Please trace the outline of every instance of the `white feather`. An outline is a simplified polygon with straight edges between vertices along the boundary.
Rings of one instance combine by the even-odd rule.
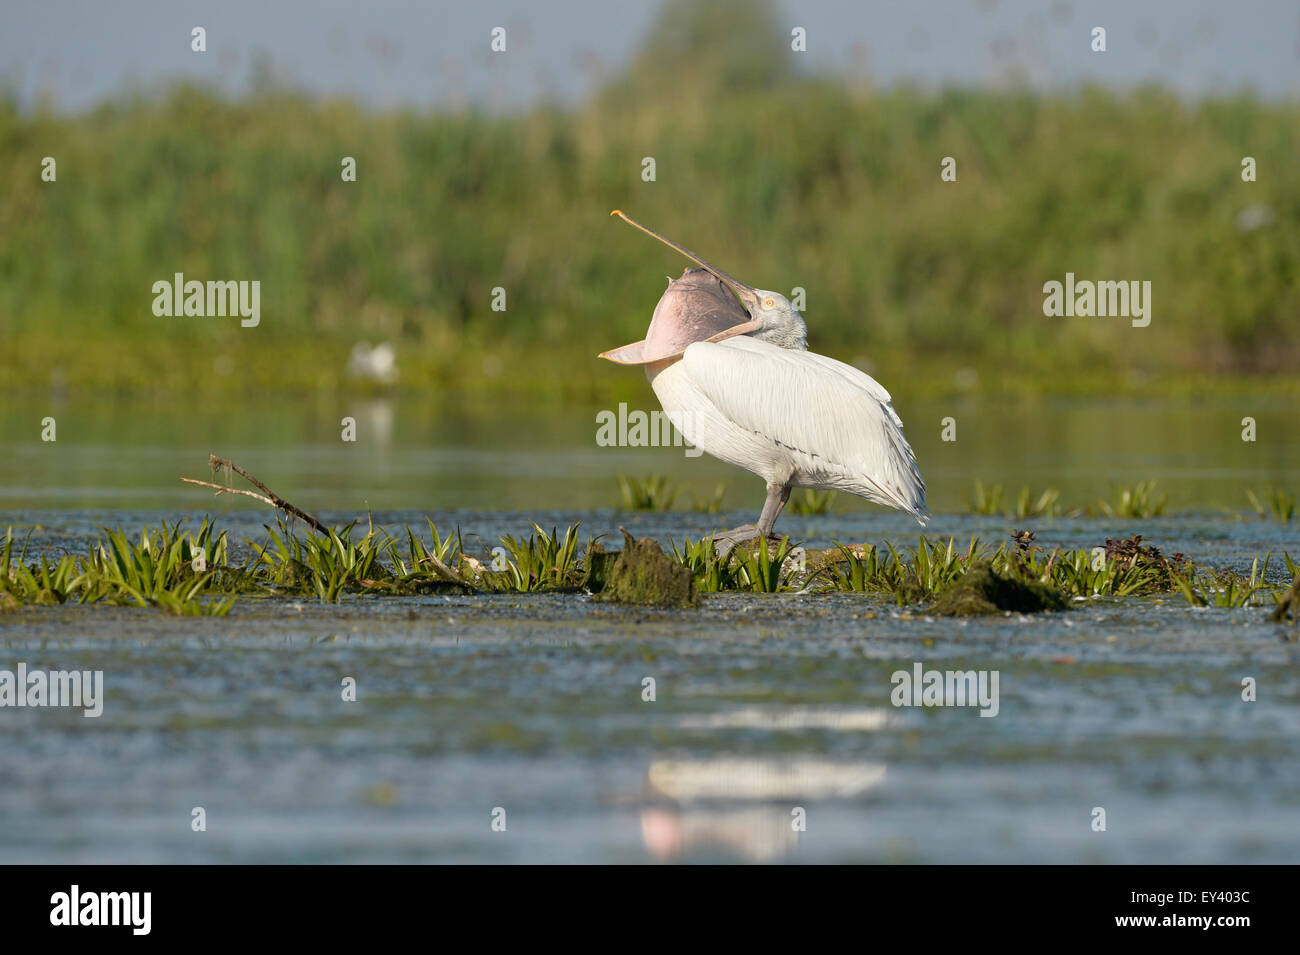
[[[845,491],[913,515],[923,525],[926,519],[925,485],[887,390],[857,368],[815,353],[785,349],[744,335],[716,343],[698,342],[688,347],[680,361],[647,373],[666,413],[688,441],[715,457],[755,473],[771,484]]]

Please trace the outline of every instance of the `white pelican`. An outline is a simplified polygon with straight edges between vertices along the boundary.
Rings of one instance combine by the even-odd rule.
[[[766,481],[767,498],[756,525],[746,525],[716,536],[737,543],[770,534],[794,487],[844,491],[910,514],[923,526],[926,520],[925,484],[888,392],[870,376],[850,365],[806,350],[806,324],[782,294],[752,287],[719,270],[690,251],[614,209],[614,214],[700,265],[673,282],[659,302],[644,340],[602,353],[599,357],[621,364],[642,365],[666,415],[689,442],[713,456],[754,473]]]

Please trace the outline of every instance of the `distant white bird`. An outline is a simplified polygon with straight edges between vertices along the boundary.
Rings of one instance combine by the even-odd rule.
[[[349,357],[347,372],[352,377],[367,379],[384,384],[390,384],[397,380],[398,375],[395,362],[396,354],[394,347],[390,343],[384,342],[371,347],[367,342],[358,341],[354,345]]]
[[[923,526],[927,518],[924,481],[888,392],[860,369],[806,350],[806,325],[798,312],[780,293],[754,288],[721,271],[688,250],[615,210],[614,214],[701,265],[672,282],[661,299],[644,340],[603,353],[599,356],[621,364],[642,365],[665,412],[687,441],[715,457],[755,473],[766,481],[767,498],[757,523],[720,533],[717,539],[738,542],[770,534],[794,487],[844,491],[911,514]]]

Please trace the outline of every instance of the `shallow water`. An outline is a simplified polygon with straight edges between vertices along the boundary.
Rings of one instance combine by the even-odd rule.
[[[179,477],[207,478],[209,451],[235,461],[308,510],[422,509],[427,511],[497,509],[586,511],[618,504],[615,474],[664,474],[685,486],[677,506],[685,508],[725,483],[727,506],[758,511],[764,495],[761,481],[706,456],[690,457],[684,447],[598,446],[596,414],[618,411],[618,401],[575,401],[559,406],[525,399],[340,398],[337,402],[238,401],[227,404],[179,401],[137,404],[71,397],[38,401],[8,395],[0,410],[0,510],[110,508],[222,510],[227,506],[180,482]],[[1294,441],[1295,400],[1288,396],[1127,400],[927,398],[908,395],[908,381],[888,381],[928,484],[930,506],[937,512],[964,512],[974,478],[1004,485],[1012,500],[1022,486],[1059,488],[1065,508],[1090,504],[1120,485],[1158,479],[1172,509],[1249,510],[1245,490],[1282,485],[1295,493],[1300,469],[1300,442]],[[627,413],[658,409],[650,389],[638,378]],[[850,513],[880,513],[870,505],[841,495],[836,509]],[[1256,441],[1243,442],[1241,421],[1249,415],[1256,422]],[[343,417],[356,420],[355,442],[341,441]],[[57,441],[42,442],[42,420],[55,419]],[[942,441],[943,419],[955,420],[955,441]]]
[[[102,669],[108,698],[97,720],[66,709],[0,708],[0,860],[9,862],[464,861],[878,861],[1293,862],[1300,858],[1300,680],[1294,630],[1267,623],[1266,610],[1192,610],[1180,600],[1089,601],[1059,615],[964,621],[934,619],[859,595],[716,596],[697,612],[648,612],[569,595],[348,599],[338,606],[243,598],[226,619],[181,619],[128,608],[35,608],[0,615],[0,668]],[[537,523],[618,538],[618,526],[666,541],[752,520],[763,493],[757,480],[679,449],[597,447],[594,404],[556,409],[520,403],[507,417],[474,404],[381,399],[248,409],[12,400],[0,410],[0,523],[33,529],[33,553],[81,552],[102,529],[213,514],[236,542],[261,535],[268,509],[180,485],[179,476],[206,477],[208,450],[233,458],[292,500],[336,523],[367,513],[382,525],[459,527],[473,550]],[[1294,414],[1286,400],[1110,402],[917,401],[894,389],[938,512],[962,512],[971,480],[1060,487],[1065,506],[1090,503],[1116,483],[1158,478],[1178,515],[1147,521],[1008,520],[938,513],[927,534],[1001,542],[1012,527],[1031,527],[1046,546],[1090,547],[1132,533],[1205,564],[1247,572],[1256,554],[1300,554],[1295,528],[1223,511],[1245,509],[1244,487],[1295,486],[1300,444],[1285,442]],[[924,668],[998,672],[998,716],[967,707],[898,708],[891,704],[892,673]],[[779,529],[812,546],[887,539],[913,547],[918,527],[908,519],[841,497],[832,516],[784,515]],[[665,473],[686,484],[681,506],[727,482],[727,514],[616,512],[616,473]],[[341,415],[358,419],[357,443],[339,441]],[[56,416],[58,442],[40,442],[40,420]],[[1259,441],[1240,441],[1242,416],[1257,418]],[[957,418],[958,441],[940,441],[942,417]],[[355,677],[359,701],[342,702],[340,682]],[[1241,701],[1244,677],[1257,681],[1258,702]],[[191,831],[191,810],[206,809],[207,831]],[[1107,831],[1092,831],[1094,806],[1106,809]],[[494,808],[505,809],[506,831],[492,831]],[[655,679],[656,701],[642,701],[645,678]],[[806,812],[806,830],[792,828],[796,807]]]
[[[349,599],[337,606],[244,598],[225,619],[180,619],[128,608],[39,608],[0,615],[0,667],[103,669],[108,699],[98,720],[59,709],[0,709],[0,859],[6,861],[123,862],[628,861],[1293,862],[1300,857],[1300,658],[1294,630],[1268,623],[1265,610],[1190,609],[1180,601],[1092,601],[1058,615],[966,621],[936,619],[857,595],[718,596],[694,613],[613,607],[576,595]],[[1288,546],[1279,524],[1195,515],[1140,523],[1161,547],[1237,567],[1258,550]],[[661,539],[701,533],[719,520],[703,514],[435,512],[439,525],[458,523],[471,541],[520,530],[530,518],[612,534],[620,522]],[[920,662],[926,669],[998,671],[998,713],[988,719],[970,707],[901,708],[891,705],[891,674]],[[26,511],[37,548],[81,549],[100,524],[154,522],[183,512]],[[784,529],[814,542],[910,537],[915,529],[890,514],[792,517]],[[1033,522],[1043,543],[1083,546],[1136,527],[1081,519]],[[942,515],[931,531],[1001,539],[1008,522]],[[235,538],[256,533],[267,515],[251,504],[221,518]],[[357,680],[358,702],[341,701],[341,680]],[[416,512],[376,513],[380,521],[422,521]],[[1244,677],[1257,681],[1258,702],[1241,701]],[[206,809],[207,832],[190,831],[195,806]],[[1092,831],[1094,807],[1106,809],[1106,832]],[[646,677],[655,679],[655,702],[641,699]],[[806,831],[791,828],[796,806],[806,813]],[[506,831],[490,828],[497,808],[505,809]]]

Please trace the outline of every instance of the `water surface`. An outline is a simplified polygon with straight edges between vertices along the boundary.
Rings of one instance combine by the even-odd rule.
[[[714,596],[698,611],[670,612],[611,606],[581,595],[345,599],[341,604],[243,598],[226,619],[180,619],[132,608],[34,608],[0,615],[0,668],[102,669],[108,690],[102,718],[56,709],[0,709],[0,859],[9,862],[278,862],[475,861],[1293,862],[1300,857],[1300,681],[1295,630],[1268,623],[1265,609],[1191,609],[1180,599],[1083,602],[1064,614],[954,622],[859,595]],[[754,518],[760,482],[680,449],[596,447],[594,412],[521,408],[508,419],[473,408],[375,399],[357,406],[248,411],[68,403],[49,409],[8,406],[0,418],[0,522],[31,529],[34,553],[81,552],[103,528],[215,515],[241,552],[272,514],[256,504],[183,487],[178,476],[204,477],[209,449],[234,458],[292,500],[336,523],[368,514],[380,525],[459,527],[472,550],[539,523],[618,539],[618,526],[667,542]],[[1285,484],[1298,472],[1283,405],[1043,402],[1019,406],[898,400],[939,512],[927,534],[999,542],[1014,527],[1032,527],[1046,546],[1088,547],[1133,533],[1208,565],[1246,571],[1257,553],[1300,552],[1293,527],[1226,512],[1245,508],[1243,488]],[[1106,494],[1112,483],[1160,478],[1177,513],[1143,522],[1072,517],[1021,522],[959,514],[973,476],[1009,485],[1058,486],[1067,505]],[[897,708],[890,703],[893,672],[922,667],[998,671],[998,716],[967,708]],[[887,539],[914,546],[914,522],[842,497],[830,516],[784,515],[780,528],[812,546]],[[726,512],[641,514],[617,511],[614,474],[663,472],[686,484],[682,504],[727,482]],[[342,412],[358,418],[358,442],[337,440]],[[57,415],[58,442],[38,441],[42,415]],[[1244,413],[1258,418],[1259,441],[1239,440]],[[938,440],[943,416],[958,418],[958,441]],[[190,830],[194,806],[207,810],[207,832]],[[357,703],[340,699],[344,677],[357,680]],[[1258,701],[1242,702],[1242,679],[1256,680]],[[1106,832],[1091,827],[1097,807],[1106,810]],[[492,831],[495,810],[505,810],[506,831]],[[642,699],[645,679],[655,680],[655,701]]]

